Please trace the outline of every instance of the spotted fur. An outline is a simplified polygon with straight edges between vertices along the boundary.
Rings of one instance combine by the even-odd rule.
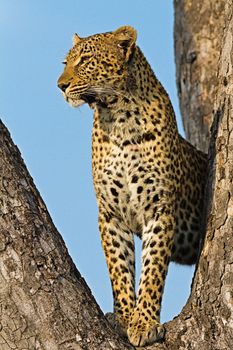
[[[113,291],[115,320],[123,333],[127,333],[130,342],[137,347],[149,344],[163,337],[164,330],[159,320],[162,295],[169,262],[173,261],[183,264],[192,264],[196,262],[200,238],[203,196],[206,174],[206,156],[191,145],[178,134],[173,108],[166,92],[156,77],[140,49],[136,44],[136,32],[132,27],[124,26],[113,32],[99,34],[80,39],[76,33],[74,37],[74,45],[66,57],[64,71],[57,82],[65,98],[71,105],[78,106],[87,102],[94,111],[92,154],[93,176],[99,211],[99,225],[102,243],[106,258]],[[142,239],[142,266],[138,292],[136,296],[135,289],[134,233]]]

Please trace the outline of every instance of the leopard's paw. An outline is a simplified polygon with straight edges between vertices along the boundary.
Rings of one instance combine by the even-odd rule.
[[[113,313],[109,312],[105,314],[105,316],[110,324],[111,324],[112,328],[114,328],[122,337],[127,338],[127,326],[118,316]]]
[[[138,311],[136,309],[132,315],[127,331],[128,338],[131,344],[135,346],[143,346],[151,344],[164,338],[165,330],[163,325],[156,321],[151,319],[150,320],[146,319],[145,320],[145,315],[143,315]]]

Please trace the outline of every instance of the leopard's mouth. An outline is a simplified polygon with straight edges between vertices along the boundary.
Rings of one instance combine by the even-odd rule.
[[[81,96],[82,100],[83,100],[90,105],[91,104],[95,103],[96,101],[96,95],[92,93],[88,93],[88,91],[86,92],[81,94]]]
[[[91,108],[96,101],[96,94],[90,93],[87,91],[86,91],[78,95],[72,96],[72,94],[68,94],[63,92],[63,95],[66,101],[73,107],[79,107],[85,103],[88,103]]]

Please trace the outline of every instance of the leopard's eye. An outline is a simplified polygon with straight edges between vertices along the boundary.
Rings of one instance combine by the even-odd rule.
[[[91,59],[90,58],[93,56],[89,55],[84,55],[80,57],[77,64],[82,64],[87,61]]]
[[[66,65],[67,64],[67,60],[63,60],[65,61],[62,61],[62,64]]]

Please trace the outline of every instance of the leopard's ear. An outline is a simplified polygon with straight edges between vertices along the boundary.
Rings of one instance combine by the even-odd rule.
[[[77,33],[76,32],[73,36],[72,40],[73,42],[73,46],[74,46],[79,43],[82,39],[79,37]]]
[[[135,29],[133,27],[129,26],[122,26],[112,33],[114,40],[117,44],[120,47],[124,50],[126,57],[127,62],[129,60],[134,49],[136,40],[137,38],[137,33]]]

